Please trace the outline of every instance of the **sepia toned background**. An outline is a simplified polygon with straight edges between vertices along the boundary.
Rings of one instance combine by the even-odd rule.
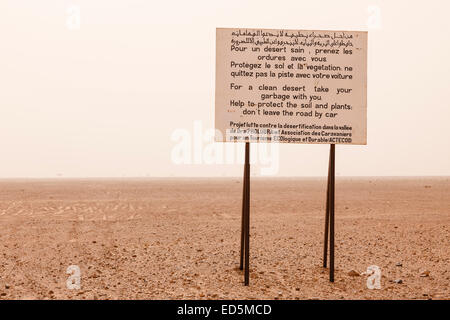
[[[31,1],[1,0],[0,5],[0,243],[0,300],[7,299],[449,299],[450,190],[449,105],[449,5],[446,1],[368,1],[195,1],[75,0]],[[302,178],[251,178],[251,204],[250,287],[243,286],[243,273],[239,270],[242,181],[242,150],[232,149],[240,144],[214,144],[215,27],[241,27],[258,28],[368,30],[368,146],[336,146],[336,263],[336,282],[330,283],[327,269],[322,267],[328,146],[266,144],[252,170],[252,175],[298,176]],[[369,290],[367,282],[370,265],[381,268],[381,290]],[[226,145],[224,165],[209,155]],[[342,177],[344,176],[432,175],[445,177]],[[115,179],[63,179],[67,177],[120,177]],[[231,178],[178,178],[187,176],[236,176]],[[122,177],[175,177],[170,179],[139,179]],[[80,288],[72,286],[73,276],[80,281]],[[13,177],[57,179],[3,179]]]
[[[8,0],[0,2],[0,177],[75,177],[242,176],[242,167],[238,164],[179,164],[172,162],[171,153],[176,143],[172,133],[181,129],[195,137],[194,121],[202,123],[200,134],[214,126],[215,27],[363,30],[369,30],[368,57],[368,146],[337,146],[337,174],[345,176],[450,175],[449,129],[450,109],[449,77],[450,23],[447,16],[450,6],[448,1],[315,1],[172,1],[160,2],[129,0],[15,1]],[[279,169],[276,176],[326,176],[328,146],[319,145],[282,145],[279,149]]]
[[[351,80],[332,79],[330,70],[312,73],[306,66],[318,54],[313,51],[324,48],[316,45],[313,50],[306,47],[286,44],[280,47],[267,45],[258,47],[255,43],[249,44],[245,43],[247,37],[234,37],[233,33],[246,32],[269,32],[277,35],[281,30],[265,29],[248,29],[218,28],[216,38],[216,74],[215,123],[217,134],[215,140],[219,142],[232,141],[236,137],[245,137],[246,134],[230,134],[236,128],[229,123],[252,122],[261,125],[271,124],[273,127],[264,127],[259,135],[263,138],[250,138],[252,142],[267,142],[266,137],[269,132],[269,138],[285,143],[307,143],[311,144],[330,143],[328,135],[296,135],[282,132],[270,134],[270,130],[276,125],[280,128],[299,132],[300,128],[284,126],[313,125],[322,127],[335,125],[340,127],[347,126],[353,128],[349,130],[332,130],[327,133],[351,134],[349,141],[337,141],[338,144],[366,145],[367,131],[367,32],[330,31],[318,30],[313,31],[293,30],[282,30],[294,37],[298,32],[303,35],[313,33],[322,36],[332,37],[336,34],[350,38],[341,41],[350,41],[353,54],[344,54],[345,47],[338,49],[337,53],[321,53],[319,59],[326,59],[314,66],[336,66],[343,69],[342,75],[351,76]],[[281,38],[254,35],[253,42],[274,40],[292,41],[291,37]],[[297,63],[288,64],[298,57],[305,58],[305,70],[300,70]],[[235,40],[244,42],[241,46],[244,51],[231,50],[232,45]],[[332,109],[334,104],[350,104],[352,110]],[[282,107],[268,107],[264,104],[268,99],[274,103],[281,103]],[[288,52],[268,52],[266,48],[284,49]],[[336,94],[337,90],[343,87],[350,90],[344,94]],[[318,109],[316,104],[330,105],[330,109]],[[239,72],[253,72],[254,76],[240,76]],[[237,67],[233,64],[250,64],[256,67]],[[268,98],[261,95],[275,94],[281,98]],[[298,78],[298,74],[307,73],[310,78]],[[314,75],[327,74],[329,78],[323,77],[314,79]],[[298,49],[306,51],[300,54],[292,52],[292,49]],[[285,91],[284,86],[301,89]],[[278,75],[282,72],[285,74],[292,73],[292,77]],[[283,65],[282,69],[277,69],[277,62]],[[250,101],[256,103],[256,107],[250,107]],[[304,107],[304,103],[311,103],[310,108]],[[264,111],[274,112],[273,115],[264,114]],[[238,107],[230,102],[243,103]],[[294,97],[303,94],[309,98]],[[286,59],[278,62],[276,57]],[[268,57],[275,60],[260,60]],[[326,113],[332,110],[333,117]],[[346,68],[352,68],[352,72],[347,72]],[[317,95],[318,101],[311,100]],[[256,48],[262,53],[254,53]],[[314,130],[304,130],[311,134]],[[325,141],[318,143],[319,137]],[[297,38],[300,42],[307,39]],[[318,91],[325,87],[327,91]],[[262,69],[256,68],[261,63]],[[296,139],[288,142],[290,137]],[[340,73],[332,69],[336,75]],[[305,115],[310,111],[312,115]],[[341,138],[348,137],[337,135]],[[272,63],[272,67],[266,67]],[[243,130],[248,129],[244,125]]]

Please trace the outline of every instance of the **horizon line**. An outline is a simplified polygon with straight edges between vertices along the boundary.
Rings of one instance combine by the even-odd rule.
[[[66,176],[68,177],[60,176],[24,177],[0,177],[0,181],[5,180],[96,180],[94,179],[103,180],[113,180],[128,179],[132,180],[161,179],[237,179],[235,178],[242,179],[242,176],[237,176],[87,176],[83,177],[79,176]],[[340,175],[336,175],[336,178],[450,178],[450,175],[386,175],[370,176],[346,175],[348,176]],[[250,176],[255,179],[308,179],[327,178],[327,175],[315,176],[266,176],[254,175]]]

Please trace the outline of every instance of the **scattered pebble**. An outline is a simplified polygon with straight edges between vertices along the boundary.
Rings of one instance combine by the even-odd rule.
[[[402,267],[402,263],[398,262],[400,263],[396,263],[397,268],[398,267]]]
[[[403,283],[402,279],[396,279],[395,281],[394,279],[394,283],[398,284],[402,284]]]
[[[360,276],[360,273],[354,270],[352,270],[348,272],[348,275],[353,277]]]
[[[431,272],[427,270],[422,272],[421,271],[420,277],[428,277],[430,273]]]

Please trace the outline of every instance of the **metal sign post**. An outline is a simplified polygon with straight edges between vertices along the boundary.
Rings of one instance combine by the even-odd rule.
[[[327,189],[326,210],[325,219],[324,242],[323,263],[323,267],[326,268],[327,266],[327,257],[328,235],[329,237],[330,257],[330,261],[329,278],[330,282],[334,282],[334,265],[335,233],[334,223],[335,221],[335,155],[335,145],[331,143],[330,148],[329,165],[328,172]]]
[[[328,173],[325,222],[324,237],[323,268],[327,268],[328,244],[329,241],[330,256],[329,281],[334,283],[334,264],[335,242],[335,145],[331,143],[330,149]],[[243,181],[243,193],[241,231],[240,270],[244,270],[244,283],[247,287],[249,284],[249,256],[250,234],[250,143],[246,141],[245,148],[245,159]]]
[[[249,253],[250,231],[250,143],[246,141],[245,148],[245,162],[244,166],[243,189],[242,216],[241,236],[240,267],[242,271],[245,265],[244,278],[244,283],[247,287],[249,284]],[[245,255],[245,261],[243,260]]]

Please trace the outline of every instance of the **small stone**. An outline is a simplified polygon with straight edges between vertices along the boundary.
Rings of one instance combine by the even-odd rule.
[[[10,285],[9,284],[5,284],[5,289],[10,289]]]
[[[8,295],[4,292],[0,294],[0,296],[4,296]]]
[[[396,279],[395,281],[394,279],[394,283],[398,284],[402,284],[403,283],[402,279]]]
[[[356,272],[358,271],[352,270],[348,272],[348,275],[353,277],[358,276],[360,276],[360,273]]]
[[[396,263],[397,268],[398,267],[402,267],[402,263],[398,262],[400,263]]]
[[[420,277],[428,277],[430,273],[430,271],[426,270],[427,271],[423,271],[420,275]]]

